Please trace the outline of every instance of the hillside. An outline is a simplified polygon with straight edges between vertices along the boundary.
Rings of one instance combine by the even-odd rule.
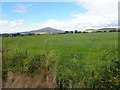
[[[27,32],[22,32],[25,33],[34,33],[38,34],[45,33],[63,33],[64,31],[57,29],[49,27],[45,27],[47,28],[37,29],[39,30],[34,30]]]
[[[117,30],[117,28],[102,28],[97,30],[107,30],[105,31],[113,30]]]
[[[83,32],[96,32],[96,30],[94,29],[88,29]]]
[[[86,32],[88,33],[93,32],[108,32],[113,31],[117,31],[117,28],[101,28],[96,30],[94,29],[88,29],[83,32]]]

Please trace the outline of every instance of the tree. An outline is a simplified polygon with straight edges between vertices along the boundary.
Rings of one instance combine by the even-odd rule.
[[[116,30],[112,30],[112,32],[116,32]]]
[[[17,36],[20,36],[20,33],[16,33]]]
[[[77,29],[76,31],[75,29],[75,33],[78,33]]]
[[[8,37],[10,35],[8,34],[2,34],[3,37]]]
[[[83,31],[82,33],[89,33],[84,31]]]
[[[70,31],[70,33],[73,33],[73,31]]]
[[[120,32],[120,29],[118,29],[118,32]]]
[[[96,31],[96,33],[102,32],[103,31],[98,31],[100,30]]]
[[[65,34],[69,33],[69,31],[65,31]]]
[[[81,31],[77,32],[80,33],[81,33]]]
[[[18,35],[16,34],[12,34],[12,36],[16,37]]]
[[[33,33],[28,33],[28,35],[36,35]]]

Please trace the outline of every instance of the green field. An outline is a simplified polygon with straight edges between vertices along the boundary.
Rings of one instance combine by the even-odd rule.
[[[62,87],[62,88],[66,87],[73,88],[84,88],[99,87],[104,88],[119,87],[119,83],[118,76],[119,78],[117,66],[118,66],[118,34],[119,33],[115,32],[107,33],[93,33],[73,34],[65,34],[45,35],[21,36],[13,37],[3,37],[2,39],[3,55],[3,78],[6,78],[6,74],[8,71],[29,73],[31,75],[35,75],[36,73],[42,71],[38,68],[44,66],[49,69],[48,70],[48,76],[56,81],[57,87]]]

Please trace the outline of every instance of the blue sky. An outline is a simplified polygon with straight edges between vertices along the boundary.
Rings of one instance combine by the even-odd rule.
[[[83,13],[87,12],[85,11],[87,10],[82,7],[82,6],[75,4],[77,3],[69,2],[46,2],[48,3],[44,2],[38,2],[40,3],[32,2],[34,3],[30,2],[31,3],[25,2],[21,3],[17,2],[18,3],[12,2],[7,2],[9,3],[5,2],[7,3],[2,3],[3,13],[3,15],[8,15],[5,17],[3,17],[3,20],[11,20],[11,21],[19,19],[24,19],[25,21],[25,23],[41,23],[49,19],[62,20],[68,20],[73,18],[72,14]],[[21,9],[21,13],[20,11]]]
[[[118,25],[118,1],[120,0],[105,0],[101,2],[101,0],[77,0],[77,2],[5,2],[3,3],[2,1],[2,13],[0,16],[0,23],[1,31],[0,33],[8,33],[28,31],[35,30],[47,27],[50,27],[63,30],[74,31],[74,30],[83,31],[87,29],[95,29],[112,27],[117,27]],[[1,18],[2,16],[2,20]]]

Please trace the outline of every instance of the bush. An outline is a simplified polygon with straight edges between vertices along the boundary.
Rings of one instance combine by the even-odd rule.
[[[70,58],[73,60],[66,60],[68,61],[62,60],[62,58],[60,56],[53,51],[51,50],[44,53],[31,55],[29,53],[27,50],[25,51],[16,50],[12,51],[9,49],[4,47],[3,50],[3,78],[5,78],[7,77],[7,73],[8,71],[17,72],[21,72],[21,73],[25,72],[32,76],[36,75],[39,72],[43,72],[50,77],[53,81],[54,82],[56,82],[58,88],[120,88],[119,84],[120,82],[119,78],[120,78],[119,73],[120,75],[120,72],[118,68],[120,63],[119,62],[117,58],[113,58],[111,59],[107,53],[98,58],[98,59],[102,61],[95,63],[88,62],[81,60],[83,59],[81,54],[75,54]]]
[[[3,66],[2,64],[3,68],[3,78],[6,78],[6,75],[8,71],[19,72],[27,72],[31,74],[35,74],[38,70],[42,63],[43,58],[44,59],[42,54],[35,55],[31,56],[29,55],[27,50],[23,52],[24,51],[20,51],[16,50],[15,51],[11,51],[7,52],[3,51],[5,52],[3,55]]]

